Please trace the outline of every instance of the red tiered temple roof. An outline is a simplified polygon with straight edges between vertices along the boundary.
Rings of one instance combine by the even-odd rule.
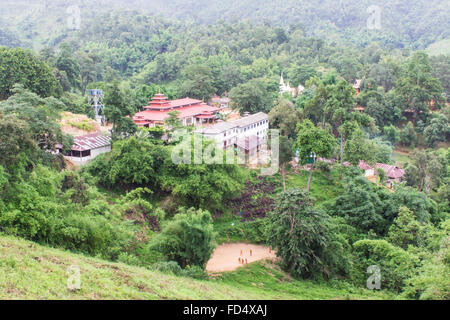
[[[215,117],[215,114],[220,108],[210,106],[200,100],[190,98],[186,98],[173,100],[168,100],[163,94],[159,93],[153,97],[148,106],[144,106],[144,111],[136,113],[133,117],[133,121],[139,126],[143,126],[149,124],[154,124],[155,122],[162,123],[165,119],[169,117],[168,112],[175,110],[179,112],[179,118],[193,117],[201,119],[210,119]]]

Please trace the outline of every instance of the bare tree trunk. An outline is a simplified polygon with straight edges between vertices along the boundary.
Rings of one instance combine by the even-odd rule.
[[[343,167],[342,169],[343,159],[343,154],[344,150],[343,149],[344,141],[342,133],[340,136],[340,164],[341,164],[340,168],[339,179],[342,180],[342,175]]]
[[[294,221],[295,223],[294,217],[292,214],[290,217],[290,230],[289,232],[291,235],[294,227]]]
[[[419,187],[419,191],[423,191],[423,187],[425,182],[425,177],[422,177]]]
[[[310,189],[310,185],[312,174],[312,173],[314,166],[314,162],[311,166],[307,182],[307,186],[306,190],[308,193]]]

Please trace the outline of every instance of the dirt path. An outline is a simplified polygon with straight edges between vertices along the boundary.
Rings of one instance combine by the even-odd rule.
[[[232,271],[240,267],[245,266],[245,264],[240,263],[238,259],[240,258],[247,261],[249,263],[264,259],[272,259],[276,258],[275,252],[269,249],[269,247],[258,245],[243,243],[228,243],[220,245],[216,248],[206,266],[206,271],[214,273],[217,272]],[[250,256],[250,249],[252,253]]]

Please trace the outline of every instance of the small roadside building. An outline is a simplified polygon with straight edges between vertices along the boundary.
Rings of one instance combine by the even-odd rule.
[[[219,97],[218,95],[214,95],[210,100],[210,104],[215,107],[217,107],[221,109],[225,109],[229,107],[230,101],[231,100],[227,97]]]
[[[365,171],[365,177],[372,181],[376,180],[377,173],[377,169],[382,169],[385,173],[387,178],[385,182],[388,187],[391,188],[393,187],[395,183],[399,183],[402,181],[405,171],[397,166],[386,164],[381,163],[377,163],[372,166],[364,161],[360,160],[359,164],[359,168]]]
[[[86,164],[100,154],[111,151],[111,137],[107,135],[103,135],[99,133],[90,134],[79,136],[74,137],[74,141],[71,150],[66,153],[65,157],[76,164],[81,165]]]

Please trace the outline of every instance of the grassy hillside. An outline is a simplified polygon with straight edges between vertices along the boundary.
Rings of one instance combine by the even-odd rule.
[[[202,281],[169,275],[145,269],[83,256],[41,246],[31,242],[8,236],[0,235],[0,299],[373,299],[389,298],[386,294],[360,289],[334,288],[327,284],[320,284],[308,281],[297,281],[292,279],[275,265],[266,262],[253,264],[248,268],[243,268],[208,281]],[[81,289],[74,291],[67,290],[68,267],[74,265],[79,266],[81,273]]]

